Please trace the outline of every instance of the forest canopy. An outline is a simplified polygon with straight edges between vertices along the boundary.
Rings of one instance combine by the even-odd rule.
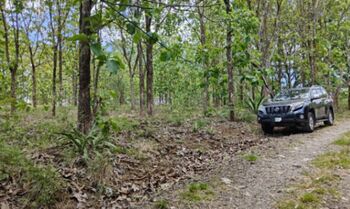
[[[1,108],[5,109],[10,106],[12,111],[40,106],[56,114],[56,107],[78,105],[78,113],[79,129],[86,132],[96,114],[101,108],[114,109],[127,104],[133,111],[138,109],[141,114],[153,115],[154,106],[167,105],[173,108],[200,107],[205,115],[214,107],[225,107],[229,112],[228,118],[234,121],[236,112],[243,108],[254,109],[263,99],[275,95],[280,89],[319,84],[325,86],[337,103],[339,96],[349,88],[350,43],[349,38],[350,20],[349,16],[350,2],[342,0],[239,0],[235,1],[223,0],[212,1],[202,0],[118,0],[49,0],[1,0],[0,52],[1,78],[0,95]]]

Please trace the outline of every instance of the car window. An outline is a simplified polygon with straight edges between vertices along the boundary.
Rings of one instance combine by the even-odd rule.
[[[328,97],[328,95],[327,91],[323,88],[321,88],[322,96],[324,97]]]
[[[311,92],[312,97],[315,98],[319,97],[320,95],[318,91],[316,90],[318,89],[313,89]]]
[[[282,91],[273,98],[274,101],[282,101],[289,100],[304,99],[309,97],[309,89],[305,88],[301,88],[299,89],[290,89]]]

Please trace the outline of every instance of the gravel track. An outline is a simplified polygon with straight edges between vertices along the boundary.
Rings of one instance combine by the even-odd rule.
[[[268,209],[273,208],[278,198],[282,195],[282,191],[291,183],[297,179],[309,166],[309,161],[321,154],[331,149],[330,143],[346,132],[350,130],[350,121],[340,122],[331,127],[320,127],[313,133],[309,134],[305,133],[286,136],[275,137],[265,146],[259,146],[256,151],[266,156],[251,165],[246,163],[239,159],[233,162],[230,166],[232,174],[230,178],[233,182],[231,188],[225,193],[221,195],[217,200],[210,203],[205,207],[210,208],[228,208],[251,209],[255,208],[264,209]],[[273,143],[274,154],[268,152],[266,146],[270,147]]]
[[[231,157],[227,160],[218,168],[204,176],[193,178],[198,181],[209,181],[212,179],[221,179],[223,178],[231,180],[231,183],[226,183],[222,186],[215,188],[216,195],[212,201],[195,204],[184,203],[174,190],[165,196],[170,202],[171,208],[220,208],[257,209],[270,209],[275,207],[276,203],[283,194],[285,189],[291,184],[301,177],[302,172],[310,168],[309,162],[317,156],[335,148],[329,144],[346,132],[350,131],[350,121],[337,122],[333,127],[326,127],[321,125],[312,133],[290,133],[282,131],[272,136],[268,136],[261,139],[268,141],[251,149],[250,152],[259,156],[258,160],[254,163],[250,163],[242,158],[243,153]]]

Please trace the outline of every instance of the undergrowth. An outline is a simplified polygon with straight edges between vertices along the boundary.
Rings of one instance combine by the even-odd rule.
[[[0,142],[0,182],[13,181],[18,182],[21,187],[28,189],[28,190],[23,197],[22,200],[27,205],[33,208],[39,208],[37,207],[47,206],[55,202],[58,196],[58,194],[64,187],[64,182],[60,178],[58,172],[51,166],[36,165],[31,161],[27,159],[21,151],[17,148],[8,145],[3,142]]]

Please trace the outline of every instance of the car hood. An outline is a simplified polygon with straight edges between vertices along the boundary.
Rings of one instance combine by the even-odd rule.
[[[300,103],[305,101],[305,99],[295,99],[297,100],[292,100],[276,101],[272,100],[264,102],[263,105],[266,106],[286,106],[294,104]]]

